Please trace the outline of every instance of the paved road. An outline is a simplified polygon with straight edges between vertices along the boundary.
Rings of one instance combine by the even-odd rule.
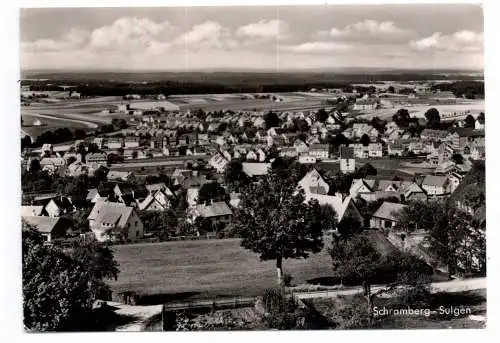
[[[472,278],[474,279],[455,280],[444,282],[431,283],[431,293],[448,292],[460,292],[481,289],[485,289],[487,286],[486,278]],[[299,292],[294,294],[301,299],[325,298],[334,297],[341,295],[353,295],[361,292],[360,287],[353,287],[355,288],[321,291],[299,293]],[[383,286],[374,286],[371,291],[375,292],[385,287]]]

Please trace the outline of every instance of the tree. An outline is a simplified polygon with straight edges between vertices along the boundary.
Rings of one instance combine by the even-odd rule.
[[[450,275],[458,271],[463,270],[469,271],[473,269],[481,271],[485,270],[486,263],[484,245],[485,247],[485,236],[482,231],[479,221],[469,214],[460,210],[453,205],[443,202],[434,202],[430,203],[422,202],[412,202],[398,214],[398,223],[397,228],[403,231],[411,233],[417,230],[423,230],[427,233],[425,239],[428,244],[430,253],[435,257],[437,262],[444,264],[447,268]]]
[[[225,190],[220,184],[214,181],[214,182],[205,183],[200,189],[198,195],[198,201],[197,199],[198,204],[208,204],[213,201],[214,202],[225,201],[229,200]]]
[[[265,114],[263,119],[264,119],[267,130],[268,129],[272,127],[276,127],[280,125],[280,120],[278,116],[275,112],[270,111]]]
[[[95,143],[89,143],[87,150],[88,153],[99,153],[100,151],[100,150],[97,144]]]
[[[364,178],[369,175],[377,175],[377,170],[374,166],[369,163],[366,163],[358,169],[356,173],[358,178]]]
[[[178,225],[178,220],[177,216],[173,210],[168,209],[164,211],[139,211],[138,215],[143,223],[146,232],[154,232],[162,239],[168,238]]]
[[[225,171],[224,178],[225,182],[231,190],[238,192],[241,188],[247,186],[250,180],[247,175],[243,171],[243,169],[241,161],[235,160],[231,160],[227,166]]]
[[[329,249],[335,274],[343,280],[352,283],[361,284],[363,291],[363,295],[367,302],[368,313],[371,320],[373,317],[373,304],[375,297],[381,294],[392,291],[397,285],[416,286],[422,283],[429,283],[432,270],[425,262],[415,256],[396,251],[383,256],[377,249],[374,243],[367,237],[362,234],[356,234],[346,238],[334,236],[331,248]],[[374,282],[390,284],[387,288],[383,288],[373,293],[371,287]]]
[[[321,108],[323,109],[319,109],[316,115],[317,120],[322,123],[326,122],[326,119],[327,121],[329,115],[328,114],[325,110],[325,109]]]
[[[74,138],[78,140],[80,139],[84,139],[86,136],[86,134],[84,130],[82,129],[76,129],[74,132]]]
[[[473,116],[469,114],[466,118],[464,127],[470,128],[474,128],[475,126],[475,120]]]
[[[410,120],[410,115],[408,110],[406,109],[400,109],[395,113],[397,114],[393,115],[392,119],[399,127],[403,127],[404,128],[408,127]]]
[[[363,146],[368,146],[370,143],[370,138],[367,134],[363,134],[360,140],[360,142],[361,142]]]
[[[388,88],[388,92],[391,93],[395,93],[395,88],[393,86],[389,86]]]
[[[480,112],[480,113],[477,118],[477,120],[484,122],[485,120],[485,116],[484,112]]]
[[[457,153],[456,153],[452,155],[451,158],[452,161],[457,164],[463,164],[464,160],[464,158],[461,154]]]
[[[78,242],[78,246],[71,247],[68,252],[59,248],[55,245],[45,245],[42,236],[35,228],[24,225],[22,235],[23,310],[25,327],[31,331],[63,331],[83,329],[82,325],[91,314],[92,306],[104,285],[103,279],[117,276],[118,270],[111,250],[96,243],[86,243]]]
[[[285,173],[281,167],[286,164],[281,162],[272,169],[268,176],[257,183],[251,185],[242,193],[240,207],[235,213],[233,220],[233,225],[235,233],[242,238],[241,246],[258,254],[261,260],[275,260],[278,278],[278,282],[282,284],[283,271],[282,264],[284,259],[293,258],[307,258],[309,254],[320,252],[323,246],[322,236],[324,230],[332,229],[330,218],[324,218],[322,213],[325,213],[315,200],[305,204],[303,190],[296,191],[297,181],[296,177],[284,177]]]
[[[439,129],[440,127],[440,116],[439,111],[435,108],[431,108],[425,112],[425,117],[427,121],[427,127],[431,129]]]

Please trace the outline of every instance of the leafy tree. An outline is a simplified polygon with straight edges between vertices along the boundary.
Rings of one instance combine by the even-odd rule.
[[[373,242],[367,237],[361,234],[356,234],[346,238],[344,237],[334,237],[331,248],[329,250],[332,259],[333,267],[335,274],[345,281],[352,283],[361,284],[363,289],[363,295],[367,302],[367,307],[368,313],[371,319],[373,318],[373,304],[375,297],[381,294],[392,291],[397,285],[416,286],[423,282],[427,284],[430,280],[429,276],[433,270],[417,257],[400,252],[394,252],[385,256],[380,253]],[[389,287],[373,292],[371,287],[374,282],[380,283],[381,280],[384,283],[390,283]]]
[[[377,170],[374,166],[369,163],[366,163],[358,169],[356,173],[357,177],[360,178],[364,178],[369,175],[373,175],[371,176],[377,175]]]
[[[363,146],[368,146],[370,143],[370,138],[367,134],[363,134],[363,135],[360,140],[360,142],[361,142]]]
[[[41,169],[40,161],[37,159],[32,159],[30,164],[30,168],[29,168],[31,173],[37,173],[42,170]]]
[[[440,127],[440,116],[439,111],[435,108],[431,108],[425,112],[425,117],[427,121],[427,127],[433,129],[439,129]]]
[[[388,88],[388,92],[391,93],[395,93],[395,88],[393,86],[389,86]]]
[[[99,153],[100,151],[100,150],[97,144],[95,143],[89,143],[87,150],[88,153]]]
[[[231,190],[238,192],[244,186],[248,185],[249,181],[248,175],[244,173],[243,170],[241,161],[235,160],[231,160],[228,165],[225,171],[225,182]]]
[[[421,202],[412,202],[398,214],[398,228],[407,232],[412,232],[416,230],[425,230],[430,253],[435,257],[437,261],[447,266],[450,275],[458,271],[463,270],[470,271],[474,269],[480,272],[484,272],[486,264],[484,249],[485,243],[485,237],[482,231],[479,221],[466,212],[462,211],[450,204],[442,202],[435,202],[431,203]]]
[[[172,210],[168,210],[164,211],[139,211],[138,215],[143,223],[145,231],[157,233],[160,238],[165,239],[169,237],[175,230],[178,224],[178,219],[176,213]]]
[[[214,181],[214,182],[205,183],[200,189],[198,195],[198,204],[208,204],[212,201],[214,202],[225,201],[229,200],[225,190],[220,184]]]
[[[266,113],[263,118],[265,122],[266,128],[268,129],[272,127],[276,127],[280,125],[280,120],[278,116],[275,112],[270,111]]]
[[[393,115],[392,120],[400,127],[407,128],[410,122],[410,115],[408,110],[406,109],[400,109],[395,113],[397,114]]]
[[[84,130],[82,129],[76,129],[74,132],[74,138],[77,139],[84,139],[86,136],[86,134]]]
[[[466,118],[464,127],[470,128],[474,128],[475,126],[475,120],[473,116],[469,114]]]
[[[326,122],[326,119],[327,121],[329,115],[328,114],[325,110],[325,109],[321,108],[323,109],[318,110],[317,114],[316,115],[317,120],[322,123]]]
[[[22,266],[23,288],[23,304],[24,326],[31,331],[65,331],[75,329],[79,321],[86,317],[92,308],[93,301],[95,300],[91,272],[85,263],[75,260],[56,247],[43,244],[42,236],[33,228],[27,227],[22,231]]]
[[[305,204],[303,190],[296,191],[297,183],[297,177],[285,177],[282,162],[273,168],[267,178],[261,179],[258,183],[252,184],[242,193],[240,207],[236,212],[232,222],[236,234],[242,238],[241,246],[259,254],[261,260],[275,260],[279,282],[281,285],[283,273],[282,264],[284,259],[293,258],[307,258],[309,254],[320,252],[323,246],[322,236],[324,230],[332,229],[330,219],[323,218],[323,210],[315,200]]]
[[[484,112],[480,112],[480,113],[477,118],[479,121],[483,121],[484,123],[485,119],[485,115]]]
[[[463,164],[464,160],[464,158],[461,154],[457,153],[451,156],[451,159],[454,163],[459,164]]]

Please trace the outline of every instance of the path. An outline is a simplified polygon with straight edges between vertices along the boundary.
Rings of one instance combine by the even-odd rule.
[[[109,302],[108,300],[107,304],[118,309],[114,312],[118,315],[125,316],[131,316],[135,317],[135,320],[131,322],[124,325],[118,326],[114,331],[142,331],[144,323],[150,318],[162,312],[162,305],[143,306],[139,306],[127,305],[115,302]]]

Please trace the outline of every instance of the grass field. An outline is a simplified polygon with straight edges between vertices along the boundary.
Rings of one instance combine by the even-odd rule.
[[[220,298],[239,296],[260,296],[265,289],[276,286],[276,270],[274,261],[260,261],[258,255],[241,247],[238,239],[183,241],[114,246],[115,257],[119,264],[120,274],[117,280],[109,283],[113,291],[132,291],[142,295],[154,296],[158,304],[173,301]],[[328,253],[328,248],[331,238],[324,236],[325,246],[321,252],[300,260],[292,259],[284,261],[282,269],[293,277],[292,284],[316,283],[320,279],[332,277],[331,259]],[[383,255],[395,249],[380,232],[366,232]]]
[[[267,288],[276,286],[276,273],[274,261],[260,262],[257,255],[240,247],[239,240],[234,239],[228,240],[209,240],[154,243],[114,246],[115,256],[120,265],[120,274],[117,281],[109,282],[114,291],[130,290],[142,295],[155,295],[161,298],[179,300],[239,296],[259,296]],[[285,260],[283,267],[285,273],[290,273],[293,277],[293,283],[304,283],[308,280],[331,275],[331,261],[326,247],[323,251],[304,260]]]

